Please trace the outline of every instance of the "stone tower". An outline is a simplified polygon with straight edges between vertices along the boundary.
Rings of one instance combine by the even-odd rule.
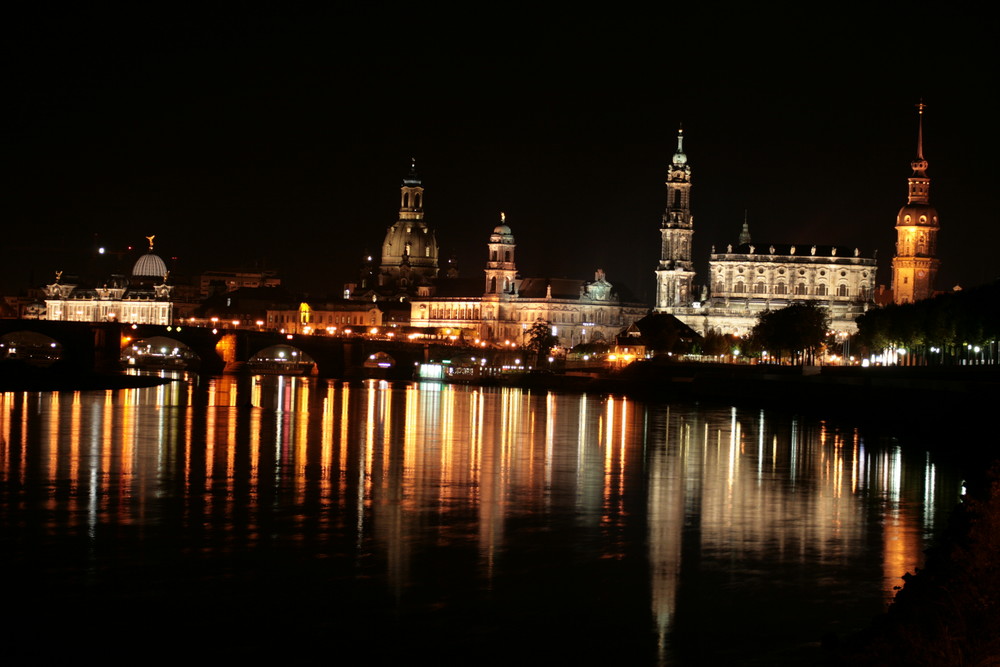
[[[895,255],[892,264],[892,287],[893,299],[896,304],[910,303],[931,297],[934,293],[934,281],[940,262],[936,257],[936,245],[939,228],[938,213],[929,201],[930,180],[926,173],[928,164],[923,155],[922,142],[922,118],[926,106],[921,102],[918,106],[918,128],[917,157],[911,164],[913,172],[908,181],[908,203],[899,210],[896,222],[897,238]]]
[[[505,214],[501,212],[500,223],[493,231],[488,242],[488,259],[485,271],[486,275],[486,294],[507,294],[514,292],[514,281],[516,277],[515,254],[515,240],[510,229],[505,223]]]
[[[683,151],[683,129],[678,130],[677,149],[672,159],[666,184],[667,190],[667,205],[661,221],[661,257],[656,273],[657,280],[656,307],[657,312],[670,312],[674,309],[688,307],[692,301],[692,284],[694,276],[692,257],[693,220],[690,207],[691,169],[687,162],[687,157]]]

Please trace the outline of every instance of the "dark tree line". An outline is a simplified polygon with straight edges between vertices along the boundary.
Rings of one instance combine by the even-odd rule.
[[[871,310],[858,318],[859,341],[872,352],[895,348],[907,350],[902,359],[903,363],[960,363],[964,361],[997,363],[1000,343],[1000,281],[993,284],[945,294],[911,304],[887,306],[883,308]]]
[[[759,353],[767,352],[769,358],[779,362],[786,358],[794,362],[812,360],[817,349],[821,347],[829,331],[829,316],[825,308],[819,306],[812,302],[801,302],[776,311],[765,311],[758,316],[758,321],[748,337],[748,352]]]

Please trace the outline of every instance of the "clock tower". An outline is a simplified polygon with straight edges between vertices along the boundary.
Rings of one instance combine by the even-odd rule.
[[[894,304],[910,303],[932,297],[934,293],[933,284],[940,262],[936,255],[936,245],[939,228],[938,213],[929,201],[930,180],[926,173],[929,164],[923,156],[922,141],[922,118],[926,106],[922,102],[917,105],[918,113],[918,130],[917,157],[911,164],[913,172],[908,181],[908,203],[899,210],[896,222],[897,239],[895,255],[892,264],[892,291]]]

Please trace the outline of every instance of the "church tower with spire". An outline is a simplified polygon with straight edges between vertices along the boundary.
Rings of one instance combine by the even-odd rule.
[[[913,172],[908,181],[908,203],[899,210],[896,222],[897,239],[895,255],[892,264],[892,291],[894,304],[910,303],[931,297],[934,293],[934,281],[940,262],[936,255],[937,234],[939,230],[938,212],[929,202],[930,179],[927,174],[928,163],[923,154],[922,137],[922,119],[926,106],[922,102],[917,105],[918,113],[918,128],[917,157],[911,164]]]
[[[398,221],[388,229],[383,243],[378,285],[391,296],[395,293],[412,293],[417,286],[428,284],[438,276],[438,257],[439,251],[435,236],[424,220],[424,188],[415,168],[415,159],[412,159],[409,174],[403,179]]]
[[[672,160],[666,183],[667,191],[667,205],[661,221],[661,259],[655,272],[657,277],[656,312],[670,312],[674,309],[688,307],[692,302],[692,286],[694,275],[692,254],[693,219],[690,206],[691,182],[691,169],[687,162],[687,157],[683,150],[683,129],[678,129],[677,148]]]

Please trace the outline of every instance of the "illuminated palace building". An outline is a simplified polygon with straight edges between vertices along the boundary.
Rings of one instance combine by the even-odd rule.
[[[876,273],[875,257],[863,255],[858,247],[779,243],[754,243],[745,221],[738,242],[711,250],[708,273],[699,299],[695,294],[691,242],[694,230],[691,212],[691,169],[683,149],[683,137],[680,133],[667,180],[667,206],[661,222],[661,259],[656,270],[656,312],[670,313],[702,334],[712,331],[742,335],[749,333],[762,311],[780,309],[795,303],[811,302],[828,309],[833,331],[851,333],[857,330],[855,320],[873,304]],[[929,182],[925,173],[927,164],[922,155],[922,131],[914,163],[909,202],[900,212],[897,221],[899,240],[893,266],[893,287],[897,304],[932,296],[931,284],[939,261],[933,258],[938,213],[928,203]]]
[[[169,273],[163,260],[153,252],[153,237],[148,237],[150,249],[135,262],[130,278],[120,275],[113,276],[99,288],[86,288],[69,281],[63,281],[62,271],[57,272],[55,282],[45,287],[45,319],[60,321],[91,322],[117,321],[130,323],[167,325],[172,323],[173,307],[171,300],[173,286],[167,284]]]

